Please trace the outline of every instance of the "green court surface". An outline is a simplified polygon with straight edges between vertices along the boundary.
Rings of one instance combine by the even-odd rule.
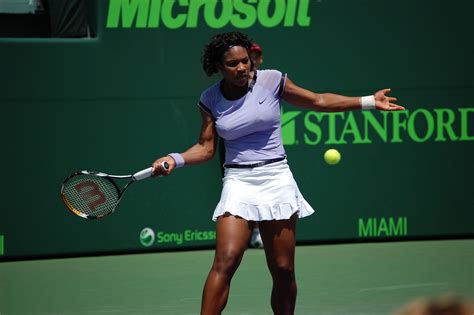
[[[0,315],[38,314],[198,314],[202,287],[213,258],[213,250],[180,252],[94,257],[8,262],[0,263]],[[365,314],[389,314],[398,307],[420,296],[432,296],[447,292],[459,294],[469,298],[474,297],[474,240],[448,240],[444,241],[424,241],[307,246],[297,246],[297,261],[298,297],[296,314]],[[228,306],[223,314],[272,314],[269,305],[271,280],[266,268],[263,250],[251,249],[246,252],[244,259],[233,280]]]

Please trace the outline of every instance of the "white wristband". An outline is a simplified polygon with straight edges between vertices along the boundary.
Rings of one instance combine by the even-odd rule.
[[[360,103],[361,107],[363,110],[368,109],[374,109],[376,108],[375,103],[375,97],[372,95],[368,96],[365,96],[360,98]]]
[[[177,153],[171,153],[167,155],[173,158],[176,163],[175,169],[176,168],[184,167],[185,163],[184,159],[181,154]]]

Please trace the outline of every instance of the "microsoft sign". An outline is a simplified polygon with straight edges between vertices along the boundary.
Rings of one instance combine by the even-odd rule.
[[[109,0],[106,28],[155,28],[164,27],[169,29],[190,28],[196,28],[204,24],[213,29],[218,29],[228,26],[232,26],[239,29],[243,29],[258,25],[268,28],[272,28],[280,26],[287,27],[309,27],[312,19],[308,14],[311,0]]]

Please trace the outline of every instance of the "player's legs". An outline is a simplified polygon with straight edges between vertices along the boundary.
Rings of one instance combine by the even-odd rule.
[[[275,315],[290,315],[294,314],[297,292],[297,288],[294,269],[296,221],[296,215],[287,220],[269,221],[260,221],[259,225],[263,241],[268,266],[272,276],[273,282],[271,301],[272,308]]]
[[[213,264],[205,284],[202,298],[201,315],[208,315],[221,314],[227,302],[231,279],[240,263],[247,246],[253,228],[254,222],[249,222],[241,218],[226,214],[218,218],[216,228],[217,235],[215,256]]]

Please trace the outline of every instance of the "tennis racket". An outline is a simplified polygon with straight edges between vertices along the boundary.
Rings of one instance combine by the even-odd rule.
[[[132,175],[110,175],[105,173],[85,170],[72,174],[64,180],[61,189],[61,196],[64,203],[69,210],[80,217],[88,219],[99,219],[111,214],[114,212],[128,187],[135,182],[148,178],[152,175],[152,167],[139,171]],[[128,183],[120,189],[116,180],[129,179]],[[163,169],[169,169],[168,162],[162,162]]]

